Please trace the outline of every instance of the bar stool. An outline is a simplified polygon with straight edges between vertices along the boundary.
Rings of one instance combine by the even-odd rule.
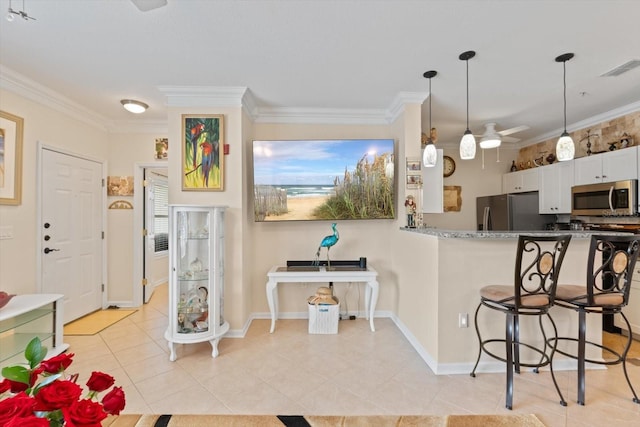
[[[611,236],[594,235],[591,239],[587,263],[586,285],[558,285],[556,295],[556,305],[578,311],[578,338],[568,337],[559,337],[550,339],[556,341],[556,352],[577,360],[578,397],[577,404],[585,405],[585,362],[606,365],[622,364],[625,377],[633,396],[633,402],[640,403],[627,373],[626,358],[632,342],[632,328],[622,310],[627,304],[629,300],[631,281],[640,246],[639,236],[633,235]],[[625,348],[621,354],[613,349],[586,339],[586,317],[588,313],[620,315],[627,325],[628,339]],[[593,360],[585,357],[586,344],[598,347],[614,355],[615,360]],[[557,348],[558,341],[568,341],[577,342],[577,355]],[[551,367],[552,378],[557,387],[552,362]],[[560,392],[561,405],[566,406],[566,402]]]
[[[475,313],[475,326],[480,346],[476,363],[470,375],[474,377],[483,352],[496,359],[506,363],[506,409],[512,409],[513,395],[513,372],[520,373],[521,366],[537,368],[548,365],[551,359],[547,351],[549,347],[542,320],[545,315],[550,321],[554,331],[554,337],[558,336],[556,326],[549,314],[549,309],[554,303],[558,275],[572,235],[548,236],[531,236],[519,235],[518,242],[513,285],[492,285],[483,287],[480,291],[481,299]],[[505,338],[483,340],[478,325],[478,316],[481,307],[486,307],[506,314]],[[519,315],[537,316],[543,340],[543,348],[520,341]],[[526,347],[541,356],[539,361],[526,362],[520,361],[520,346]],[[488,345],[495,342],[505,344],[506,358],[488,350]]]

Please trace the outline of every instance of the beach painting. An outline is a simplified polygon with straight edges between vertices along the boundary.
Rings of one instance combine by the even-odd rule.
[[[253,140],[254,221],[340,220],[359,219],[395,219],[395,190],[394,179],[395,173],[394,139],[344,139],[340,140]]]

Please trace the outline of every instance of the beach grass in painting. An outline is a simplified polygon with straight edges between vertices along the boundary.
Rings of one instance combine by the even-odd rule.
[[[350,139],[346,140],[311,140],[253,141],[254,203],[255,221],[377,219],[391,219],[395,217],[394,194],[394,141],[390,139]]]

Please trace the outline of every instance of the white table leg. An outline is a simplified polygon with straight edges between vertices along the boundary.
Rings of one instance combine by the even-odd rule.
[[[371,290],[367,293],[370,293],[370,302],[368,297],[365,298],[368,300],[369,308],[369,318],[371,331],[375,333],[374,320],[374,316],[375,308],[377,303],[379,291],[379,285],[377,281],[373,280],[373,281],[368,282],[367,290]]]
[[[270,311],[271,318],[271,322],[270,333],[273,333],[275,329],[275,324],[277,316],[278,311],[277,302],[278,304],[277,285],[277,281],[269,280],[266,285],[266,290],[268,303]]]
[[[218,338],[214,339],[209,341],[212,348],[212,358],[214,358],[218,357],[219,354],[218,345],[220,339]]]

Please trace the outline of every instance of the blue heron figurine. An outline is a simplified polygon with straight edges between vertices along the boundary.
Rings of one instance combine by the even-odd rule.
[[[339,238],[339,234],[337,230],[337,223],[332,223],[333,234],[331,235],[325,236],[322,240],[316,254],[316,257],[314,263],[315,265],[319,265],[319,258],[322,246],[327,248],[327,265],[330,269],[330,265],[329,252],[330,248],[338,242]]]

